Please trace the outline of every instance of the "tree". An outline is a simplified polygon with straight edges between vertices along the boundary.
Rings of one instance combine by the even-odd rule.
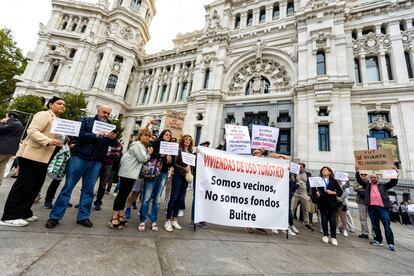
[[[44,105],[44,98],[38,96],[30,95],[23,95],[25,96],[20,96],[15,98],[8,109],[11,110],[15,110],[19,112],[20,112],[20,117],[21,121],[24,125],[28,122],[32,115],[47,108]]]
[[[11,100],[16,86],[16,81],[12,78],[16,75],[21,75],[24,71],[26,67],[27,63],[26,59],[23,55],[20,49],[17,47],[10,30],[8,29],[0,29],[0,113],[7,111],[5,110]],[[1,117],[5,114],[0,114]]]
[[[110,119],[111,123],[112,124],[116,126],[116,130],[118,131],[117,137],[119,138],[117,139],[121,139],[123,135],[124,129],[122,122],[123,116],[121,115],[119,115],[119,118],[112,118]]]
[[[66,106],[66,110],[61,116],[61,118],[71,120],[79,121],[82,117],[86,116],[86,111],[87,103],[85,94],[82,93],[78,94],[70,93],[66,93],[61,95],[60,95],[65,101]]]

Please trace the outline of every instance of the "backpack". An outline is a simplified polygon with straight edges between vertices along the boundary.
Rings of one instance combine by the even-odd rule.
[[[48,165],[47,174],[49,177],[55,180],[62,180],[65,174],[66,170],[66,166],[69,159],[71,157],[69,145],[66,144],[62,146],[62,147],[56,154]]]
[[[160,174],[160,163],[158,159],[150,159],[150,160],[143,164],[139,175],[140,178],[144,178],[146,180],[152,180],[159,176]]]

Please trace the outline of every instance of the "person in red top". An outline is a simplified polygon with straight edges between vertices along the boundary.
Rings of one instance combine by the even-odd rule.
[[[396,247],[394,243],[394,238],[390,223],[390,217],[389,210],[392,206],[389,198],[388,191],[390,189],[397,185],[399,179],[392,179],[386,183],[379,183],[378,175],[374,174],[370,174],[370,181],[363,181],[359,173],[358,167],[356,167],[356,178],[358,183],[365,188],[365,202],[368,207],[368,211],[369,215],[372,225],[373,230],[375,234],[374,240],[370,242],[371,245],[378,246],[383,246],[382,241],[383,237],[382,236],[380,225],[380,220],[384,227],[385,235],[388,246],[391,251],[396,251]]]

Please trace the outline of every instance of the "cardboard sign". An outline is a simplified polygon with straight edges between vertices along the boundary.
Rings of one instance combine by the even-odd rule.
[[[63,135],[79,137],[79,134],[81,126],[81,122],[63,119],[55,118],[57,119],[54,119],[52,124],[51,133],[52,133]]]
[[[394,163],[391,149],[382,149],[378,150],[370,150],[358,151],[354,151],[355,161],[357,165],[360,170],[386,170],[391,169],[394,165]]]
[[[164,129],[167,129],[171,131],[172,137],[177,138],[175,139],[180,139],[183,134],[184,121],[186,114],[184,113],[172,111],[167,111],[166,114],[164,126]]]
[[[287,229],[288,225],[289,195],[289,176],[288,167],[289,161],[269,158],[259,158],[248,155],[239,155],[204,147],[200,147],[197,157],[196,189],[194,190],[195,198],[195,223],[202,221],[223,225],[238,227],[250,227],[272,229]]]
[[[274,127],[263,126],[257,125],[253,125],[252,128],[252,137],[251,148],[254,149],[263,149],[271,151],[275,151],[276,149],[279,133],[279,129]]]
[[[308,178],[310,185],[311,188],[325,187],[325,183],[323,181],[321,177],[310,177]]]
[[[183,162],[186,164],[194,167],[195,165],[195,161],[196,159],[194,154],[185,152],[181,152]]]
[[[270,154],[272,158],[281,159],[287,160],[291,160],[291,156],[286,155],[277,153],[272,153]]]
[[[335,175],[335,179],[341,181],[349,181],[349,174],[344,172],[335,172],[334,175]]]
[[[298,175],[300,170],[300,165],[296,163],[292,162],[290,162],[290,172],[294,173],[294,174]]]
[[[226,136],[226,151],[234,153],[243,154],[251,154],[251,150],[250,137],[249,132],[247,126],[231,125],[226,124],[225,126]]]
[[[102,132],[106,133],[110,132],[115,129],[116,129],[116,126],[114,125],[99,121],[95,120],[94,123],[92,131],[92,133],[97,134],[97,133]]]
[[[178,151],[179,145],[178,143],[167,142],[161,141],[160,146],[159,153],[163,155],[178,155]]]
[[[382,174],[383,178],[392,179],[397,179],[398,177],[398,172],[395,170],[383,170]]]

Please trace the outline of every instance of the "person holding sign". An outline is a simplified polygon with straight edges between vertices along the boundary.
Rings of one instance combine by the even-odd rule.
[[[49,228],[55,228],[59,222],[63,217],[67,208],[74,188],[81,178],[83,179],[77,218],[77,223],[85,227],[91,228],[93,225],[89,218],[90,212],[93,200],[93,192],[95,183],[98,177],[101,166],[104,161],[109,146],[117,146],[117,135],[113,132],[98,131],[94,133],[96,122],[99,122],[107,124],[112,110],[110,106],[104,105],[99,108],[95,117],[86,117],[81,120],[82,125],[79,133],[79,137],[75,140],[75,145],[72,151],[72,156],[67,164],[66,181],[49,215],[49,219],[44,227]]]
[[[189,184],[186,179],[188,175],[192,173],[192,167],[184,163],[182,156],[182,152],[191,153],[193,152],[193,138],[187,134],[182,136],[179,143],[179,151],[178,156],[175,156],[173,160],[174,173],[172,181],[172,187],[170,199],[168,204],[166,220],[164,227],[167,232],[172,232],[174,228],[178,230],[182,229],[177,220],[178,212],[181,204],[185,199],[186,190]]]
[[[152,135],[148,128],[144,128],[139,131],[138,141],[132,143],[126,154],[122,158],[120,168],[118,174],[120,178],[120,185],[119,190],[114,202],[112,215],[109,222],[109,226],[114,229],[120,229],[127,224],[125,217],[124,210],[127,199],[133,187],[135,182],[138,178],[139,174],[144,163],[149,160],[153,151],[152,147],[146,148],[150,141],[151,135]]]
[[[379,183],[378,175],[374,174],[370,174],[370,181],[363,181],[359,173],[359,166],[356,166],[356,178],[358,183],[365,188],[365,203],[368,207],[368,212],[372,225],[373,230],[375,235],[374,240],[370,242],[371,245],[378,246],[382,246],[382,239],[383,239],[380,226],[380,220],[384,227],[385,235],[389,250],[396,251],[396,247],[394,243],[394,238],[390,223],[390,217],[389,210],[392,206],[388,193],[388,190],[396,186],[398,182],[398,178],[395,178],[386,183]],[[392,168],[396,170],[396,167]]]
[[[328,234],[330,228],[331,237],[331,241],[332,245],[337,246],[338,244],[336,237],[336,232],[337,224],[336,219],[339,205],[337,197],[341,197],[342,193],[341,187],[337,181],[334,177],[334,174],[331,168],[325,166],[320,169],[320,176],[324,184],[323,187],[312,188],[312,194],[316,201],[319,210],[321,215],[321,223],[323,231],[323,235],[322,240],[325,244],[329,242]],[[329,224],[329,230],[328,227],[328,222]]]
[[[169,168],[172,166],[172,159],[171,155],[160,155],[160,146],[161,142],[170,142],[171,138],[171,130],[163,130],[157,139],[152,143],[153,151],[150,162],[157,164],[158,168],[153,168],[158,170],[159,176],[154,173],[154,177],[144,177],[144,182],[143,201],[141,205],[140,214],[140,218],[141,222],[138,228],[139,231],[144,231],[146,222],[148,218],[148,212],[151,198],[153,199],[152,203],[150,219],[152,223],[151,228],[152,231],[158,231],[157,221],[158,219],[158,212],[160,208],[160,202],[161,194],[164,188],[167,178]]]
[[[55,148],[63,145],[58,135],[51,133],[53,120],[65,112],[65,101],[59,97],[52,97],[47,104],[49,111],[41,111],[35,114],[32,121],[27,130],[27,136],[20,147],[16,155],[20,157],[19,164],[19,174],[8,195],[0,225],[13,226],[25,226],[30,222],[38,220],[38,217],[34,216],[31,208],[45,181],[48,165]]]
[[[310,185],[308,177],[312,177],[310,173],[305,171],[305,163],[299,163],[300,166],[299,173],[296,178],[297,187],[293,195],[292,200],[292,212],[295,211],[300,202],[300,206],[303,216],[304,222],[304,228],[314,231],[309,222],[309,205]]]

